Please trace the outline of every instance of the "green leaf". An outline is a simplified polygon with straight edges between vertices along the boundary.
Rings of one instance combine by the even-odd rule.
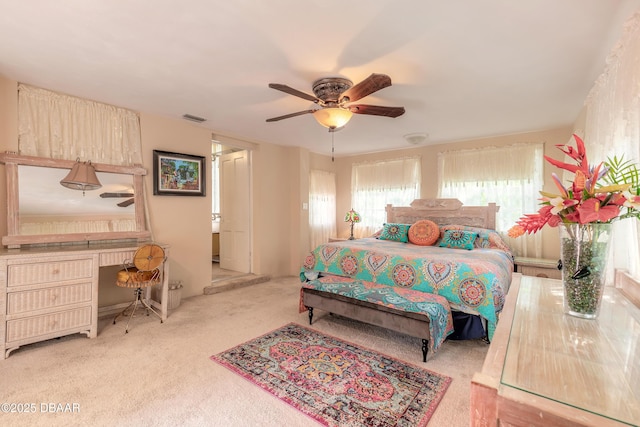
[[[624,160],[624,154],[620,157],[614,156],[613,158],[609,157],[604,163],[609,169],[608,173],[603,178],[604,182],[610,185],[631,184],[631,187],[637,190],[640,185],[640,176],[637,164],[629,160]]]

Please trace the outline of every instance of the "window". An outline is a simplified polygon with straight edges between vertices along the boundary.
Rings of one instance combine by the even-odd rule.
[[[352,166],[352,208],[360,213],[362,220],[354,230],[355,237],[369,236],[381,228],[386,220],[386,213],[385,208],[388,203],[398,206],[407,206],[414,200],[420,197],[421,167],[420,157],[405,158],[361,163],[357,163]]]
[[[511,247],[516,255],[541,257],[541,239],[536,235],[512,239],[505,235],[508,230],[525,212],[536,212],[539,208],[537,195],[544,185],[543,166],[543,143],[531,143],[506,146],[444,152],[438,153],[439,197],[459,199],[464,205],[485,205],[490,202],[495,202],[500,208],[497,215],[496,228]],[[532,249],[536,255],[527,255],[527,251]]]
[[[640,55],[640,14],[636,13],[626,24],[624,33],[610,54],[606,69],[597,80],[586,101],[587,110],[584,137],[590,164],[606,160],[607,156],[624,155],[625,160],[640,161],[640,87],[638,83],[640,74],[638,66]],[[627,270],[636,279],[640,279],[640,226],[638,221],[630,219],[615,222],[611,254],[613,262],[608,263],[610,270],[608,274],[613,277],[613,268]]]
[[[326,243],[331,236],[336,236],[336,182],[334,173],[317,170],[310,170],[309,213],[310,237],[311,248],[314,248],[320,244]]]

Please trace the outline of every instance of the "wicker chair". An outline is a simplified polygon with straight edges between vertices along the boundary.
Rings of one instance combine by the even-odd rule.
[[[148,317],[150,311],[159,318],[162,324],[162,317],[147,301],[149,292],[147,292],[147,300],[143,296],[144,290],[149,291],[149,287],[162,282],[162,266],[166,260],[164,249],[156,244],[149,244],[139,247],[134,254],[133,259],[124,261],[124,268],[118,272],[116,283],[118,287],[134,288],[135,300],[114,318],[113,324],[116,324],[116,320],[130,310],[129,318],[124,333],[128,333],[129,324],[135,313],[138,308],[144,308]]]

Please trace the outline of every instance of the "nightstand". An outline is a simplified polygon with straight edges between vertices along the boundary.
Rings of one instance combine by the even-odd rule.
[[[348,240],[348,238],[334,237],[329,237],[328,241],[331,243],[331,242],[335,242],[346,241]]]
[[[555,279],[561,279],[561,271],[557,269],[558,264],[557,260],[520,257],[515,257],[515,271],[524,275]]]

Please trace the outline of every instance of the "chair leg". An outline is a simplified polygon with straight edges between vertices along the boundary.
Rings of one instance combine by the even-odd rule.
[[[125,334],[129,332],[128,331],[129,324],[135,313],[138,305],[140,293],[139,287],[136,291],[136,298],[128,320],[125,329]]]
[[[132,313],[135,312],[136,307],[138,299],[136,298],[123,310],[114,317],[113,324],[115,325],[117,320],[120,316],[124,316],[127,311],[133,306],[134,307],[132,311]]]
[[[146,309],[147,316],[149,316],[149,310],[159,318],[161,323],[163,323],[162,316],[149,304],[147,302],[144,298],[141,298],[140,301],[141,303]]]
[[[125,312],[131,308],[131,312],[128,316],[129,318],[126,325],[125,329],[125,333],[128,333],[129,324],[135,313],[138,308],[138,304],[140,303],[140,308],[144,308],[148,317],[149,311],[153,312],[160,320],[162,324],[163,323],[161,315],[154,309],[146,301],[143,297],[143,288],[138,288],[134,291],[135,295],[135,300],[130,304],[121,312],[114,317],[113,324],[115,324],[118,317],[125,315]]]

